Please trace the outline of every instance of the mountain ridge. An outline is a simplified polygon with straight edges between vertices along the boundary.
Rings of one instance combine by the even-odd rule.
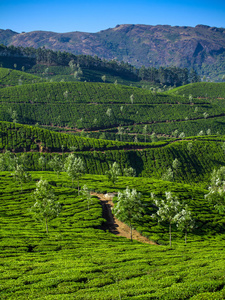
[[[194,27],[186,26],[154,25],[134,24],[121,24],[113,28],[109,28],[95,33],[91,33],[75,31],[64,33],[59,33],[48,31],[37,31],[18,33],[8,30],[0,30],[0,44],[17,46],[38,48],[43,46],[56,51],[67,51],[77,55],[81,54],[95,56],[108,60],[117,60],[127,62],[137,67],[141,67],[143,65],[147,67],[173,66],[190,68],[193,67],[201,74],[208,75],[215,69],[222,74],[225,73],[225,28],[212,27],[199,24]]]

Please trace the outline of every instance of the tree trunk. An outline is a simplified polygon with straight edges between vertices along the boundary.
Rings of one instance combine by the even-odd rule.
[[[171,222],[169,225],[169,236],[170,248],[172,244],[171,241]]]
[[[47,218],[45,218],[46,230],[47,235],[48,233],[48,227]]]
[[[133,241],[132,238],[132,225],[130,221],[130,235],[131,243]]]

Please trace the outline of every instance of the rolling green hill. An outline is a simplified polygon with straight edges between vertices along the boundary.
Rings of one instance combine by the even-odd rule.
[[[214,168],[219,168],[225,164],[223,147],[225,140],[224,136],[208,136],[188,138],[184,140],[176,139],[153,143],[135,143],[108,141],[99,139],[90,139],[61,133],[57,133],[35,127],[5,122],[0,122],[0,150],[8,149],[15,152],[29,152],[27,163],[30,170],[40,170],[41,166],[37,164],[40,156],[45,155],[48,162],[51,158],[52,153],[59,153],[63,155],[61,157],[63,161],[69,152],[74,152],[85,161],[87,173],[96,174],[105,174],[109,167],[114,161],[118,162],[122,170],[127,167],[133,167],[136,171],[138,176],[151,177],[161,179],[162,177],[172,165],[174,160],[178,159],[180,163],[180,167],[173,175],[173,180],[180,182],[184,182],[201,183],[206,186],[210,179],[210,175]],[[46,162],[45,170],[50,170]]]
[[[224,115],[225,99],[217,99],[224,95],[222,88],[216,99],[206,98],[208,99],[197,98],[198,90],[190,101],[188,92],[185,96],[172,93],[157,93],[142,89],[120,85],[101,83],[62,82],[58,83],[40,83],[11,87],[7,87],[0,90],[1,107],[0,116],[0,120],[7,121],[12,121],[12,111],[16,111],[17,115],[17,119],[18,123],[47,125],[51,127],[57,126],[65,128],[80,129],[84,129],[90,132],[91,136],[100,138],[102,132],[92,133],[92,131],[103,130],[109,138],[116,139],[122,139],[133,142],[136,134],[142,134],[141,141],[149,141],[153,132],[159,135],[165,135],[172,136],[174,131],[178,129],[179,135],[182,131],[186,136],[197,135],[201,132],[212,134],[225,134],[224,121]],[[123,126],[123,132],[118,135],[118,126]],[[143,129],[147,124],[145,138],[143,135]],[[192,89],[193,85],[187,85],[184,89]],[[200,83],[193,86],[200,87],[203,85]],[[220,84],[221,88],[225,85]]]
[[[223,277],[224,267],[224,235],[215,237],[217,230],[224,225],[207,205],[204,200],[204,190],[196,189],[186,185],[170,184],[156,181],[149,179],[119,180],[116,189],[124,189],[127,184],[135,187],[144,194],[145,202],[150,210],[154,210],[151,205],[148,196],[150,191],[156,192],[170,189],[176,193],[182,201],[188,201],[189,205],[193,205],[195,217],[198,221],[198,228],[188,236],[188,244],[184,248],[182,234],[177,232],[173,226],[173,247],[144,244],[135,241],[132,243],[125,238],[119,237],[101,229],[102,217],[101,205],[97,197],[93,197],[88,211],[86,200],[77,196],[74,190],[70,186],[70,182],[65,174],[57,176],[49,172],[38,172],[32,173],[33,180],[23,185],[23,193],[20,192],[20,185],[12,180],[12,176],[6,172],[1,172],[0,186],[1,190],[0,226],[1,238],[0,243],[1,265],[1,286],[0,295],[2,299],[22,299],[26,298],[41,299],[110,299],[114,298],[129,299],[162,299],[166,300],[179,299],[224,299],[225,294],[224,290],[225,282]],[[49,235],[45,233],[43,224],[35,222],[28,210],[34,204],[30,196],[35,188],[35,182],[41,178],[46,179],[54,185],[54,190],[63,208],[58,218],[49,222]],[[139,225],[146,234],[164,244],[168,238],[166,224],[158,224],[146,213],[142,220],[146,227]],[[110,186],[103,176],[85,176],[82,180],[82,184],[87,184],[100,191],[110,190]],[[210,238],[210,232],[215,235]]]
[[[4,87],[0,89],[0,243],[0,299],[7,299],[136,299],[157,299],[172,300],[177,299],[208,300],[225,298],[224,259],[225,217],[205,198],[213,170],[225,165],[224,147],[225,143],[224,115],[225,101],[223,94],[223,89],[213,85],[203,87],[199,83],[189,100],[189,94],[194,85],[185,86],[186,94],[179,89],[164,93],[158,93],[142,89],[115,84],[82,82],[37,83],[16,85],[18,71],[11,71],[5,75],[13,77],[8,82],[15,82],[15,86]],[[146,244],[117,236],[109,231],[103,215],[103,207],[98,197],[102,194],[123,191],[126,187],[133,188],[142,194],[143,211],[140,219],[134,222],[133,227],[156,244]],[[188,244],[184,245],[184,233],[177,230],[176,224],[172,224],[172,247],[168,247],[168,222],[159,222],[151,216],[157,209],[152,200],[151,193],[155,193],[159,198],[165,198],[165,192],[171,192],[183,205],[188,204],[195,225],[192,231],[188,233]],[[58,217],[49,222],[49,234],[46,234],[44,223],[35,222],[30,211],[34,203],[32,195],[37,183],[41,178],[48,181],[63,209]],[[86,174],[81,177],[79,183],[81,187],[87,186],[90,191],[96,195],[89,200],[77,192],[77,182],[73,183],[63,169],[56,176],[49,163],[56,156],[62,164],[71,152],[84,161]],[[7,163],[4,154],[7,150],[11,151],[15,162],[23,164],[24,169],[31,174],[29,181],[21,183],[13,178],[14,171],[5,171],[4,167]],[[122,172],[113,185],[105,174],[116,160]],[[136,170],[137,177],[125,177],[124,168],[131,167]],[[199,96],[203,89],[213,91],[213,98]],[[165,176],[170,168],[173,176]],[[100,139],[103,134],[112,140]],[[40,157],[44,158],[42,166],[39,161]],[[46,128],[64,131],[60,133]],[[178,165],[173,164],[177,158]],[[88,138],[87,135],[99,138]]]
[[[168,91],[169,94],[175,94],[188,96],[191,95],[195,98],[200,97],[198,98],[215,99],[220,98],[224,99],[225,97],[225,82],[223,83],[200,82],[199,82],[197,83],[190,84],[183,86]]]
[[[37,76],[32,75],[24,72],[10,69],[2,68],[0,68],[0,88],[3,88],[7,86],[14,86],[18,85],[29,84],[37,82],[45,81],[45,80]]]

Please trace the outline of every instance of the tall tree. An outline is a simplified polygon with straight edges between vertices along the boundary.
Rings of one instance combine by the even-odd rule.
[[[177,226],[180,231],[184,232],[185,236],[185,245],[187,242],[187,233],[192,230],[193,230],[194,226],[194,219],[192,217],[191,211],[189,210],[188,205],[185,205],[185,206],[181,211],[178,218],[177,219]]]
[[[113,186],[117,180],[119,175],[121,175],[121,171],[117,162],[115,162],[111,165],[110,166],[110,167],[108,171],[107,170],[105,174],[107,175],[109,181],[112,182]]]
[[[118,192],[118,197],[113,209],[113,212],[115,215],[117,217],[122,221],[128,224],[130,228],[130,238],[132,242],[132,229],[135,221],[137,221],[142,217],[143,209],[143,205],[141,201],[141,193],[138,192],[134,189],[130,190],[128,187],[122,192]]]
[[[157,199],[155,195],[152,192],[152,198],[154,203],[158,209],[156,213],[152,216],[155,217],[160,221],[165,221],[169,223],[169,238],[170,248],[172,244],[171,233],[171,228],[172,224],[176,223],[181,214],[182,206],[181,204],[175,196],[173,196],[171,192],[165,192],[166,199]]]
[[[33,206],[31,207],[30,211],[33,215],[36,220],[40,222],[44,222],[46,227],[46,232],[48,235],[48,222],[56,217],[57,217],[61,210],[61,206],[60,203],[56,202],[57,199],[54,193],[54,192],[53,188],[49,185],[47,181],[43,180],[40,180],[36,185],[36,189],[33,194],[32,197],[35,202]]]
[[[57,175],[57,179],[58,177],[58,176],[63,169],[63,165],[61,157],[57,156],[55,156],[50,160],[49,165]]]
[[[65,170],[70,178],[72,179],[72,187],[73,185],[73,181],[76,180],[77,180],[78,186],[78,195],[79,193],[79,181],[82,176],[85,172],[85,166],[83,161],[80,157],[76,157],[74,154],[70,154],[66,159],[64,166]]]

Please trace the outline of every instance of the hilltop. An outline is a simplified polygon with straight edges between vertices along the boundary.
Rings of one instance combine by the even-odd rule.
[[[118,59],[116,60],[127,62],[137,67],[145,66],[148,67],[171,66],[186,67],[190,68],[195,67],[199,73],[207,76],[221,78],[224,73],[224,65],[225,45],[224,28],[219,28],[202,25],[198,25],[194,27],[183,26],[183,27],[176,26],[162,25],[153,26],[149,25],[134,25],[124,24],[95,33],[75,32],[63,33],[59,33],[44,31],[36,31],[24,33],[17,33],[10,31],[1,30],[0,35],[0,42],[6,45],[10,45],[36,48],[44,46],[50,49],[70,52],[74,54],[95,55],[107,60]]]

